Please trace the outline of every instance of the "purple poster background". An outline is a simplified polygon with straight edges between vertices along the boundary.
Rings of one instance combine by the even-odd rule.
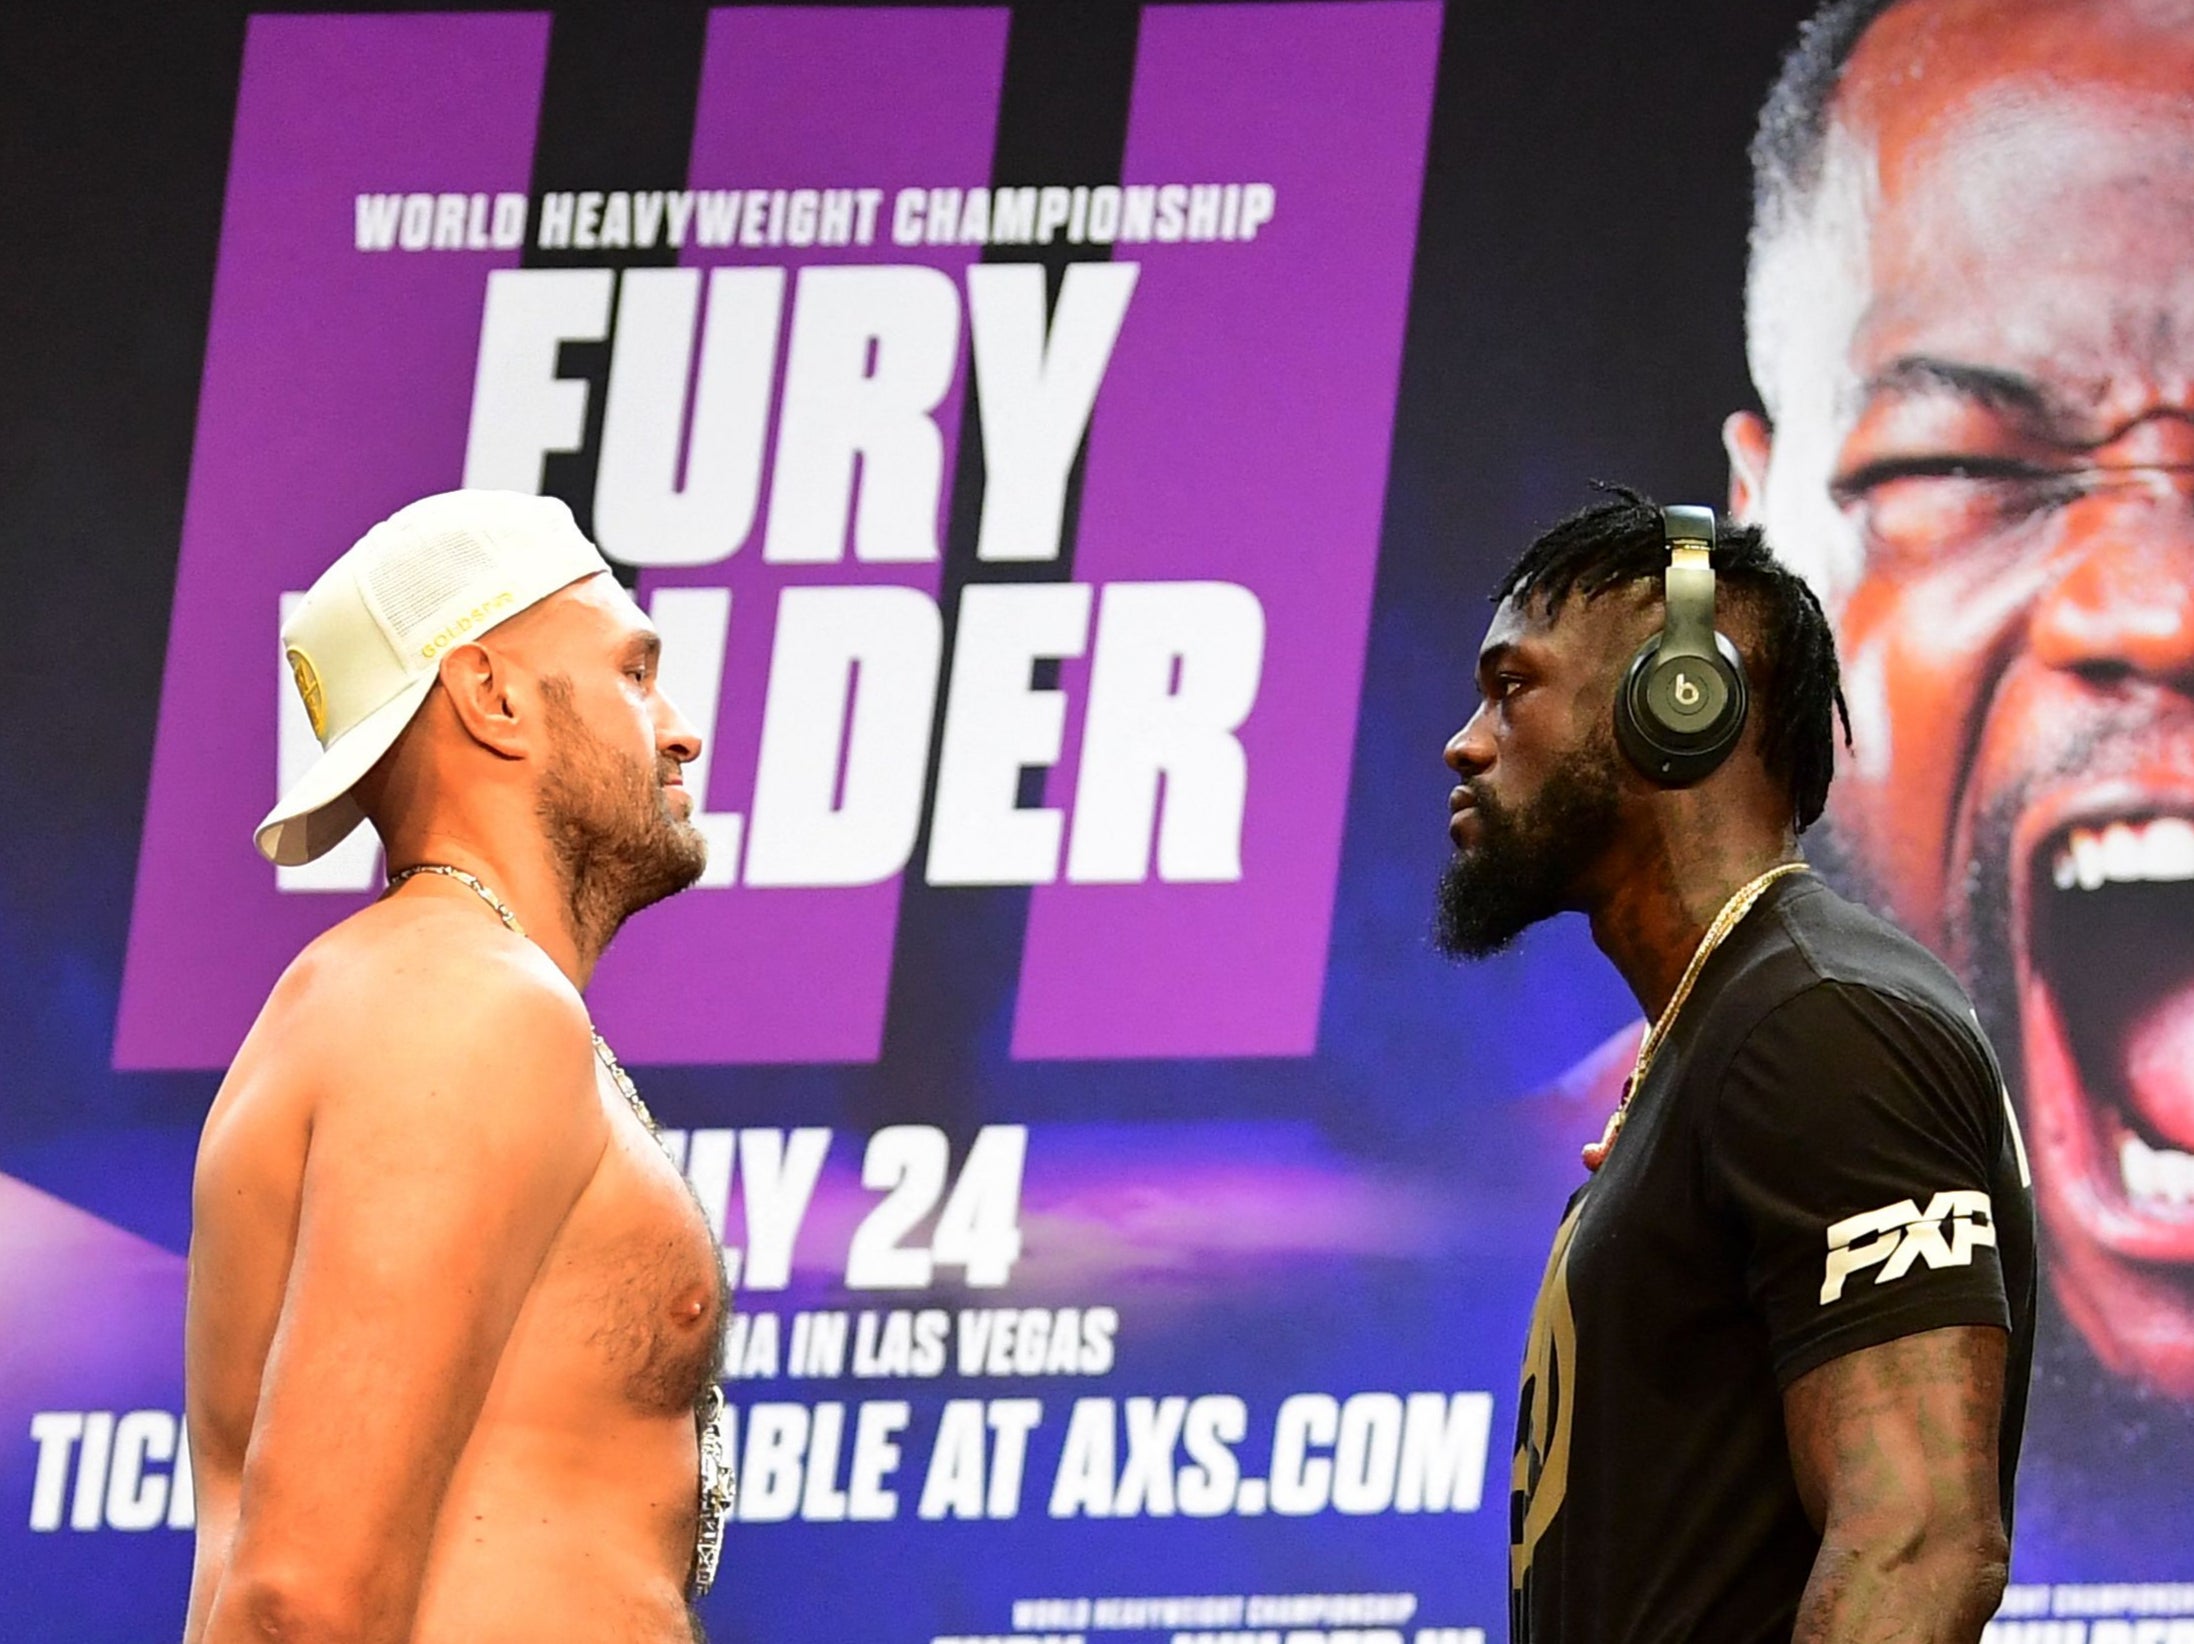
[[[1316,1031],[1391,423],[1439,14],[1431,0],[1151,11],[1141,24],[1122,180],[1270,185],[1278,211],[1252,242],[1121,245],[1145,267],[1093,415],[1076,574],[1098,587],[1116,581],[1214,580],[1248,588],[1265,611],[1263,674],[1241,741],[1251,775],[1236,883],[1042,886],[1031,899],[1012,1046],[1019,1057],[1304,1055]],[[286,893],[242,843],[274,789],[266,636],[281,591],[303,586],[366,520],[458,478],[486,272],[516,262],[515,252],[360,253],[345,234],[355,194],[443,186],[490,194],[525,186],[544,59],[543,19],[263,19],[249,48],[115,1061],[120,1068],[221,1066],[286,958],[358,903],[354,893]],[[860,263],[927,266],[961,284],[980,247],[891,244],[891,201],[899,187],[965,186],[990,175],[1008,22],[1002,9],[759,8],[712,13],[700,69],[689,186],[872,189],[881,202],[869,245],[685,250],[687,266],[784,265],[788,333],[803,268]],[[880,1050],[902,876],[826,890],[702,886],[634,930],[605,960],[596,998],[640,1063],[869,1062]],[[749,813],[778,595],[798,586],[897,585],[935,596],[938,563],[769,565],[761,557],[766,488],[748,542],[719,565],[644,573],[639,590],[719,586],[733,595],[711,761],[709,808]],[[937,410],[946,512],[967,386],[963,319],[960,367]],[[1072,711],[1047,802],[1071,813],[1082,720]],[[1088,657],[1062,665],[1067,700],[1087,701]],[[1210,63],[1242,63],[1214,92]]]
[[[248,35],[159,722],[114,1054],[117,1067],[219,1067],[232,1055],[279,972],[306,942],[363,901],[330,893],[284,894],[248,841],[275,796],[275,639],[280,593],[303,588],[367,526],[409,500],[460,483],[486,272],[516,264],[516,252],[358,253],[353,244],[354,197],[365,191],[525,191],[529,178],[549,28],[546,14],[254,18]]]
[[[1087,583],[1199,577],[1247,585],[1265,606],[1266,648],[1259,697],[1240,735],[1251,775],[1237,884],[1046,885],[1033,892],[1013,1041],[1019,1057],[1306,1055],[1315,1042],[1386,473],[1440,11],[1425,0],[1382,0],[1369,5],[1152,8],[1144,14],[1123,180],[1256,179],[1275,186],[1279,210],[1252,246],[1149,245],[1132,248],[1145,270],[1092,431],[1075,574]],[[1051,779],[1047,802],[1070,809],[1082,722],[1070,714],[1067,748]],[[1089,663],[1076,658],[1060,670],[1071,699],[1079,700]]]
[[[885,214],[898,187],[988,177],[1002,81],[1007,15],[1002,9],[845,11],[763,8],[715,12],[709,22],[689,183],[693,188],[882,188]],[[852,889],[703,888],[667,905],[610,953],[593,995],[643,1059],[706,1063],[873,1061],[881,1042],[902,876]],[[749,815],[778,592],[790,586],[890,584],[937,592],[939,564],[863,565],[848,552],[843,563],[794,567],[763,563],[761,540],[769,504],[766,477],[752,538],[720,566],[642,576],[643,600],[665,585],[730,587],[731,626],[708,808]],[[980,248],[896,247],[882,230],[870,246],[687,251],[687,266],[914,264],[959,277]],[[944,449],[939,515],[948,507],[965,383],[965,364],[935,414]],[[785,331],[800,284],[796,272],[787,279]],[[864,88],[858,99],[842,95],[849,81]]]
[[[1027,1600],[1373,1594],[1407,1607],[1354,1644],[1493,1644],[1507,1603],[1507,1484],[1525,1320],[1584,1140],[1605,1120],[1588,1062],[1637,1012],[1576,921],[1556,920],[1480,968],[1445,968],[1426,949],[1430,892],[1448,848],[1440,749],[1474,702],[1469,662],[1501,567],[1601,475],[1684,501],[1723,495],[1722,418],[1755,403],[1745,364],[1746,151],[1770,77],[1814,0],[1732,8],[1400,3],[647,6],[246,19],[245,0],[134,1],[127,29],[10,15],[0,122],[9,362],[0,429],[19,667],[1,725],[0,1044],[0,1644],[137,1644],[178,1635],[193,1541],[174,1455],[193,1149],[219,1074],[278,969],[359,896],[281,891],[248,840],[276,785],[276,603],[398,502],[460,481],[491,270],[786,268],[785,347],[802,270],[912,263],[962,291],[972,261],[1140,265],[1069,500],[1066,566],[981,563],[975,553],[966,309],[954,386],[935,412],[946,455],[946,563],[768,565],[766,491],[747,541],[720,565],[640,573],[638,594],[732,593],[708,807],[748,818],[779,595],[868,584],[964,611],[966,588],[1067,575],[1094,595],[1127,583],[1232,582],[1266,619],[1239,882],[928,884],[923,864],[851,891],[696,889],[632,922],[590,997],[740,1266],[730,1398],[744,1438],[805,1429],[824,1458],[789,1491],[756,1464],[705,1621],[718,1644],[903,1644],[1081,1632],[1089,1644],[1165,1644],[1197,1622],[1086,1628]],[[2194,1406],[2100,1364],[2059,1310],[2045,1319],[2019,1480],[2013,1620],[1990,1640],[2114,1644],[2193,1629]],[[875,243],[831,248],[360,252],[352,243],[357,192],[529,192],[583,189],[832,187],[882,195]],[[891,189],[1021,184],[1270,184],[1277,212],[1252,241],[894,246]],[[2172,884],[2048,890],[2093,923],[2076,953],[2134,956],[2093,983],[2103,1026],[2183,985]],[[997,1364],[792,1366],[800,1318],[880,1325],[925,1314],[1021,1332]],[[1018,1500],[924,1503],[951,1410],[1034,1415]],[[1096,635],[1082,656],[1027,681],[1064,701],[1067,747],[1017,791],[1075,824]],[[1402,1500],[1397,1411],[1473,1408],[1448,1488]],[[889,1518],[838,1516],[864,1412],[902,1417]],[[1069,1428],[1095,1409],[1134,1480],[1059,1504]],[[1239,1418],[1230,1497],[1165,1436]],[[2184,674],[2139,680],[2164,754],[2185,740]],[[615,339],[567,348],[556,369],[603,410]],[[597,431],[543,470],[583,510]],[[2112,496],[2104,512],[2162,534],[2185,518]],[[2179,538],[2127,533],[2111,547],[2174,565]]]

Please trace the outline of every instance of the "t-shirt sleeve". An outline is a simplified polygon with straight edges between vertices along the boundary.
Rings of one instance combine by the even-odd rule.
[[[1709,1124],[1705,1165],[1715,1195],[1742,1229],[1749,1297],[1765,1325],[1781,1385],[1836,1357],[1916,1332],[1957,1324],[2009,1327],[2010,1317],[1989,1192],[2005,1126],[2000,1081],[1978,1032],[1922,1005],[1851,983],[1818,982],[1772,1011],[1749,1034],[1727,1068]]]

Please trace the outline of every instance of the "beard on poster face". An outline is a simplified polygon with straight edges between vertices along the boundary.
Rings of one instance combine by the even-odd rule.
[[[675,810],[671,798],[681,763],[660,753],[650,760],[621,754],[587,726],[567,689],[546,692],[555,749],[535,805],[565,885],[568,900],[581,928],[600,932],[603,942],[632,914],[695,883],[706,864],[707,844],[696,825]]]
[[[1586,745],[1561,764],[1534,797],[1511,807],[1476,779],[1462,785],[1471,795],[1478,842],[1458,848],[1443,871],[1436,894],[1434,942],[1438,952],[1451,959],[1482,959],[1507,949],[1527,928],[1570,908],[1578,865],[1597,857],[1616,836],[1619,810],[1619,779],[1612,746]]]

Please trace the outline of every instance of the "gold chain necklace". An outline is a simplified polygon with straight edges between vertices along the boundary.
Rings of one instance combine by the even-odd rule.
[[[696,1596],[710,1591],[718,1569],[727,1525],[736,1501],[736,1477],[732,1462],[725,1400],[720,1384],[710,1381],[695,1412],[699,1462],[696,1546],[690,1582]],[[436,874],[466,886],[485,902],[511,932],[525,939],[528,935],[513,910],[477,876],[447,863],[417,863],[388,877],[390,891],[419,874]],[[634,1084],[590,1019],[590,1031],[595,1055],[644,1127],[659,1139],[659,1129]]]
[[[1634,1065],[1600,1139],[1583,1148],[1583,1161],[1589,1171],[1599,1170],[1621,1132],[1630,1102],[1642,1083],[1709,958],[1776,880],[1810,870],[1804,861],[1777,865],[1740,886],[1722,905],[1705,931],[1670,999],[1641,1041]]]
[[[392,891],[408,880],[423,873],[447,877],[475,892],[514,934],[531,940],[514,911],[481,879],[467,871],[446,863],[426,862],[410,866],[391,875],[386,883]],[[612,1084],[652,1136],[660,1131],[636,1086],[590,1019],[590,1033],[596,1057],[611,1077]]]

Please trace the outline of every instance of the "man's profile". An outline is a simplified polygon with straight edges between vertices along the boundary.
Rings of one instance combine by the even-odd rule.
[[[1766,413],[1728,419],[1733,502],[1821,592],[1849,668],[1857,747],[1828,814],[1828,855],[1840,880],[1952,962],[1997,1034],[2026,1123],[2038,1206],[2050,1237],[2049,1286],[2074,1336],[2105,1369],[2067,1365],[2067,1383],[2116,1380],[2143,1403],[2194,1402],[2194,695],[2194,174],[2194,6],[2148,0],[1836,0],[1810,23],[1762,114],[1747,311],[1749,358]]]
[[[1555,913],[1579,911],[1652,1022],[1614,1115],[1556,1232],[1531,1326],[1519,1397],[1511,1502],[1511,1636],[1522,1644],[1656,1639],[1979,1638],[2004,1588],[2035,1309],[2034,1224],[2020,1142],[1992,1052],[1957,981],[1915,942],[1823,885],[1797,848],[1829,792],[1841,695],[1836,654],[1820,605],[1751,528],[1695,540],[1688,516],[1621,491],[1542,534],[1504,578],[1476,666],[1480,705],[1449,743],[1451,859],[1439,900],[1441,947],[1458,958],[1488,955]],[[1738,710],[1715,724],[1713,660],[1725,635]]]
[[[580,992],[623,919],[696,879],[705,855],[679,775],[700,742],[657,686],[657,636],[560,502],[505,493],[455,492],[418,501],[372,529],[321,578],[283,628],[286,656],[324,751],[257,832],[260,850],[277,863],[309,861],[369,820],[391,867],[390,892],[311,943],[279,980],[207,1115],[194,1182],[185,1377],[199,1527],[186,1644],[327,1640],[471,1644],[697,1637],[687,1594],[708,1577],[722,1518],[700,1484],[726,1299],[720,1258],[698,1206],[590,1020]]]

